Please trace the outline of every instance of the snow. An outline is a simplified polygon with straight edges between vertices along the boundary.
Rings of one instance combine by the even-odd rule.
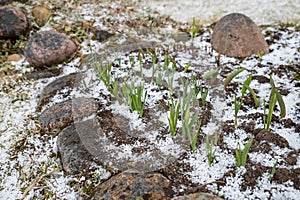
[[[50,156],[58,153],[56,142],[57,137],[43,136],[38,133],[39,128],[34,119],[37,114],[35,110],[37,105],[38,95],[47,84],[54,80],[53,78],[33,82],[29,81],[20,82],[12,80],[1,80],[0,95],[0,199],[20,199],[25,190],[33,180],[58,168],[59,158]],[[241,191],[242,175],[246,172],[244,167],[235,170],[235,160],[234,153],[223,150],[216,146],[215,158],[212,165],[208,166],[205,144],[200,144],[194,154],[190,153],[183,162],[191,166],[191,171],[185,172],[193,183],[208,184],[207,188],[215,194],[221,195],[229,199],[297,199],[300,195],[300,191],[295,189],[290,182],[279,184],[268,181],[269,173],[264,173],[254,188]],[[233,66],[229,63],[235,63],[237,59],[221,56],[221,64],[229,66],[233,69],[244,67],[248,70],[241,73],[234,80],[241,83],[251,74],[251,70],[255,70],[255,75],[265,75],[269,69],[258,67],[259,62],[264,65],[272,62],[271,68],[299,61],[300,32],[293,32],[295,28],[288,28],[293,33],[283,32],[280,40],[270,46],[272,52],[263,56],[260,60],[253,57],[243,60],[239,65]],[[187,48],[193,46],[196,56],[192,55],[190,51],[178,51],[177,62],[184,66],[188,63],[192,64],[191,69],[203,74],[212,69],[216,68],[215,61],[216,52],[212,51],[211,45],[206,41],[211,35],[207,32],[187,43]],[[43,192],[39,187],[48,188],[59,199],[78,199],[80,192],[69,183],[72,181],[90,183],[85,177],[66,176],[63,172],[57,172],[45,178],[45,186],[40,185],[29,191],[25,199],[40,198]],[[223,84],[210,88],[215,94],[209,93],[208,101],[212,103],[214,111],[214,121],[202,127],[202,132],[210,136],[217,130],[219,131],[223,121],[234,119],[233,112],[233,106],[227,108],[227,103],[232,102],[233,98],[225,98],[219,90],[223,91]],[[80,97],[95,97],[103,104],[107,101],[100,96],[100,91],[103,95],[110,93],[103,83],[98,78],[92,69],[87,69],[83,66],[85,88],[74,89],[70,94],[71,98]],[[188,150],[176,142],[169,135],[163,140],[157,140],[160,131],[150,131],[139,135],[155,145],[151,148],[160,149],[162,157],[178,158],[181,152]],[[137,141],[134,145],[123,144],[117,149],[113,146],[106,146],[108,151],[113,150],[118,153],[111,164],[127,158],[131,161],[139,162],[143,160],[152,160],[154,167],[160,166],[169,162],[147,152],[137,157],[132,157],[132,149],[144,145]],[[268,167],[272,167],[278,158],[279,164],[292,149],[280,148],[271,143],[272,155],[258,152],[249,153],[249,157],[252,162]],[[277,87],[288,88],[290,93],[283,97],[287,110],[286,119],[290,118],[294,121],[298,120],[295,109],[300,93],[299,88],[291,87],[284,81],[286,77],[278,77],[274,75],[274,80]],[[136,111],[131,112],[128,106],[114,102],[107,108],[112,110],[114,115],[120,115],[130,120],[129,127],[142,132],[147,125]],[[252,135],[238,129],[233,133],[225,135],[224,140],[228,148],[235,149],[239,142],[242,149]],[[300,150],[300,136],[292,129],[276,125],[271,128],[287,140],[291,148]],[[169,93],[156,92],[157,85],[144,83],[149,96],[146,101],[147,107],[154,108],[158,100],[163,98]],[[251,87],[258,90],[258,96],[262,103],[264,98],[268,99],[271,87],[269,83],[261,84],[255,80],[251,82]],[[101,52],[105,45],[93,40],[82,42],[81,53]],[[63,69],[63,75],[79,72],[80,59],[76,58],[67,64],[58,66]],[[19,62],[11,62],[18,76],[22,76],[24,72],[29,71],[28,63],[22,58]],[[106,61],[113,61],[120,57],[124,69],[130,68],[130,61],[127,66],[124,61],[129,61],[129,57],[120,52],[109,56]],[[223,177],[225,173],[232,169],[236,172],[235,176],[226,178],[226,184],[219,188],[213,182]],[[168,128],[168,112],[157,111],[158,120],[163,123],[162,128]],[[101,181],[107,179],[112,175],[106,170],[96,165],[95,174],[100,176]],[[180,77],[189,75],[182,72],[174,74],[174,88],[182,89]],[[96,16],[86,14],[91,5],[77,7],[77,11],[83,13],[83,19],[88,20]],[[48,106],[66,100],[62,96],[56,95]],[[106,28],[101,22],[101,18],[96,17],[95,25],[102,29]],[[152,77],[152,68],[142,70],[145,77]],[[114,68],[114,77],[121,77],[124,71]],[[262,106],[256,110],[248,112],[239,111],[239,115],[258,111],[263,113]],[[23,151],[14,152],[16,143],[24,147]],[[169,47],[172,39],[161,42],[162,46]],[[289,8],[297,9],[300,4],[297,0],[298,4],[290,3]],[[210,12],[204,20],[210,20],[216,16]],[[139,64],[136,58],[133,70],[139,71]],[[268,22],[277,21],[277,11],[272,19],[267,18]],[[292,167],[300,167],[300,156],[297,156],[297,164]],[[258,118],[256,128],[262,128],[262,123]],[[136,77],[129,80],[138,84],[140,80]],[[184,191],[186,187],[182,186],[174,189]],[[278,167],[292,168],[282,163]],[[4,92],[7,85],[11,88],[9,92]],[[125,40],[125,36],[116,42],[120,43]],[[172,27],[167,27],[164,31],[169,32]],[[149,38],[149,41],[157,41],[157,38]],[[163,48],[157,46],[156,50],[160,52]],[[136,57],[137,53],[132,52],[130,56]],[[170,1],[164,1],[165,5],[169,5]],[[239,119],[240,124],[247,119]],[[58,20],[61,18],[56,16],[53,20]],[[285,14],[283,19],[289,20]],[[274,31],[273,27],[268,29],[267,30]],[[181,127],[181,120],[177,125]],[[113,2],[112,7],[117,6]],[[280,114],[276,110],[275,115]],[[102,12],[109,12],[107,9]],[[298,14],[293,13],[292,17]],[[86,120],[94,116],[89,116]],[[170,64],[169,69],[173,68]]]
[[[209,167],[206,155],[206,149],[205,145],[201,145],[201,147],[197,149],[196,153],[190,155],[188,160],[185,160],[186,163],[190,164],[191,168],[192,166],[192,171],[187,173],[191,178],[192,182],[197,183],[203,184],[204,183],[209,183],[223,177],[223,175],[233,167],[235,166],[235,163],[234,156],[225,151],[221,152],[218,148],[216,149],[215,158],[216,161]]]
[[[191,23],[194,17],[202,24],[208,25],[215,21],[221,17],[229,13],[236,12],[244,13],[252,19],[258,24],[272,24],[280,22],[286,23],[287,22],[299,22],[299,18],[300,0],[290,0],[286,1],[276,0],[269,0],[261,1],[255,0],[251,1],[245,0],[225,0],[227,1],[218,0],[200,1],[202,0],[192,1],[170,0],[143,0],[145,6],[148,6],[156,10],[161,14],[169,15],[174,19],[179,21]]]

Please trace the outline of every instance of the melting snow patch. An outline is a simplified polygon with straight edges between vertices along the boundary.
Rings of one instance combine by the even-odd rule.
[[[191,172],[187,172],[187,176],[188,174],[191,178],[192,183],[200,183],[200,184],[213,182],[214,181],[220,178],[235,165],[235,160],[233,155],[229,154],[227,153],[229,152],[218,152],[221,150],[217,149],[215,155],[215,160],[212,165],[212,166],[209,167],[207,159],[205,145],[201,145],[201,149],[200,147],[195,154],[191,154],[189,159],[184,161],[187,163],[191,166]]]

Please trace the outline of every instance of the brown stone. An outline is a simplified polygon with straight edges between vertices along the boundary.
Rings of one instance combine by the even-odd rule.
[[[249,56],[253,54],[261,54],[261,53],[265,54],[269,52],[268,45],[259,29],[255,23],[248,17],[242,14],[237,13],[233,13],[223,17],[218,21],[213,30],[213,33],[211,41],[213,49],[215,49],[218,53],[226,55],[230,57],[234,57],[241,58]]]
[[[20,55],[18,54],[11,54],[13,55],[9,55],[7,59],[8,62],[17,61],[21,60],[20,59]]]
[[[165,177],[161,174],[157,173],[142,173],[125,171],[111,178],[97,187],[94,191],[91,199],[97,200],[120,199],[146,199],[151,200],[166,199],[170,199],[171,191],[170,181]]]
[[[32,10],[32,14],[34,18],[34,20],[39,27],[41,27],[45,25],[49,19],[49,18],[51,14],[51,10],[43,6],[35,6]]]
[[[75,52],[77,48],[73,41],[68,38],[67,35],[58,32],[54,30],[39,32],[30,37],[24,48],[24,54],[29,63],[37,67],[49,67],[54,64],[58,64],[65,60],[70,58]]]
[[[25,34],[28,26],[28,21],[26,16],[19,8],[15,7],[5,7],[0,9],[0,37],[7,38],[15,38],[23,34]]]

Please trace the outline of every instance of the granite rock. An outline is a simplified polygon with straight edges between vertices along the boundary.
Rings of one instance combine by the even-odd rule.
[[[77,48],[74,42],[65,35],[54,30],[46,31],[39,32],[31,36],[25,46],[24,50],[24,54],[29,63],[36,67],[50,67],[51,65],[58,64],[65,60],[70,59],[75,52]]]
[[[0,9],[0,37],[7,38],[15,38],[20,36],[21,35],[26,33],[28,25],[28,21],[26,15],[19,8],[15,7],[4,7]]]
[[[73,122],[79,120],[97,113],[99,106],[98,102],[92,98],[86,98],[80,97],[82,98],[77,98],[58,103],[55,104],[43,111],[39,117],[39,120],[42,132],[46,133],[50,133],[52,135],[56,135],[64,128]]]
[[[92,195],[91,199],[95,200],[118,199],[146,199],[150,200],[165,199],[171,199],[168,197],[172,195],[172,190],[170,185],[170,181],[164,176],[158,173],[141,173],[130,171],[126,171],[114,176],[108,180],[97,187],[94,191]]]

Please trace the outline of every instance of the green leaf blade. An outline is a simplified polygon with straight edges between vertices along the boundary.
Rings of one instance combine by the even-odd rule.
[[[224,90],[227,86],[231,81],[231,80],[243,71],[245,70],[245,68],[241,68],[229,74],[226,78],[224,82]]]

